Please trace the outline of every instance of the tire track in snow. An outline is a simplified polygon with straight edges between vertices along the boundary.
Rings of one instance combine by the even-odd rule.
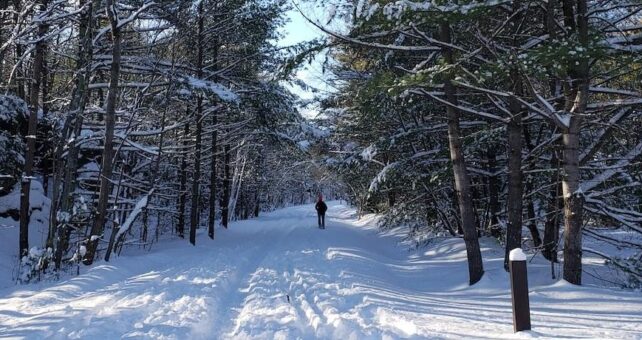
[[[222,302],[221,306],[234,306],[221,318],[229,321],[229,325],[220,327],[225,338],[236,338],[240,336],[250,337],[257,334],[246,334],[245,323],[253,320],[247,315],[258,311],[248,310],[250,304],[254,303],[257,298],[261,298],[259,292],[268,292],[278,281],[278,275],[274,275],[275,269],[263,265],[268,263],[274,258],[278,258],[284,254],[278,254],[283,250],[282,246],[285,241],[291,238],[292,233],[296,230],[296,222],[286,218],[279,221],[279,227],[266,227],[266,233],[275,242],[260,241],[261,247],[256,247],[249,256],[252,260],[242,268],[243,274],[239,273],[238,278],[229,283],[231,287],[236,287],[236,292],[228,292],[228,297]],[[275,301],[282,301],[281,306],[274,306],[274,312],[292,312],[284,308],[286,296],[286,290],[277,286],[276,289],[282,293],[272,291],[271,299]],[[280,286],[285,288],[285,281]],[[290,302],[294,297],[290,295]]]

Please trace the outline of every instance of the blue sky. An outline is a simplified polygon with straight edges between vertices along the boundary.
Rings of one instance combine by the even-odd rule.
[[[278,43],[279,46],[290,46],[299,43],[316,39],[324,36],[324,33],[306,20],[296,9],[292,9],[286,14],[290,21],[282,28],[283,38]],[[304,66],[296,73],[296,77],[308,85],[323,91],[329,91],[332,89],[323,82],[324,75],[321,71],[321,67],[318,60],[315,62]],[[314,98],[315,94],[305,90],[297,86],[286,85],[291,91],[303,99],[308,100]],[[318,114],[317,110],[312,107],[307,108],[300,108],[301,112],[305,117],[312,118]],[[311,14],[305,14],[310,16],[314,21],[323,18],[323,14],[316,14],[311,10]],[[307,12],[308,9],[304,8]]]

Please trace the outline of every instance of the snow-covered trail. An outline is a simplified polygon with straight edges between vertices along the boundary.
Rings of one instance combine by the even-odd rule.
[[[540,281],[536,274],[531,281],[531,296],[533,331],[513,335],[507,276],[502,268],[502,252],[488,239],[483,244],[486,275],[479,284],[468,288],[464,249],[461,240],[447,240],[427,250],[411,251],[396,244],[396,236],[377,234],[372,218],[357,220],[352,209],[334,202],[330,204],[326,230],[318,230],[313,207],[309,205],[283,209],[254,220],[233,223],[228,231],[217,229],[216,240],[211,241],[200,233],[196,248],[183,241],[165,242],[150,252],[122,256],[109,263],[101,263],[66,281],[0,290],[0,337],[65,339],[72,338],[116,339],[122,338],[185,339],[243,338],[283,339],[314,338],[355,339],[408,338],[504,338],[563,337],[629,339],[642,339],[642,298],[639,294]],[[531,266],[533,271],[547,269]]]

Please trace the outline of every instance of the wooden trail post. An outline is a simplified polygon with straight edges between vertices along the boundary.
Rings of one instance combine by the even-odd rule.
[[[509,263],[511,286],[514,331],[517,332],[531,329],[529,297],[528,292],[528,283],[526,263],[526,256],[520,247],[510,251],[509,256]]]

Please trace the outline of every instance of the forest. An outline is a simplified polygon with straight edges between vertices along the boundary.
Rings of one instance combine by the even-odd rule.
[[[639,338],[642,279],[642,2],[635,0],[0,0],[0,338],[286,339],[511,338],[511,251],[521,248],[526,255],[525,299],[531,299],[533,328],[518,336],[552,338]]]
[[[149,246],[163,234],[172,234],[195,243],[196,228],[207,228],[209,237],[214,238],[215,222],[227,227],[229,221],[257,216],[260,211],[301,201],[311,182],[312,163],[306,161],[304,140],[316,131],[292,108],[295,98],[278,82],[279,50],[273,43],[283,19],[284,1],[193,1],[141,2],[44,0],[0,2],[0,87],[4,95],[0,99],[2,150],[0,195],[20,199],[20,203],[7,199],[1,215],[20,222],[19,253],[23,263],[19,279],[26,281],[45,270],[59,271],[78,260],[89,266],[99,257],[106,260],[129,244]],[[48,230],[41,243],[29,244],[29,229],[34,223],[47,224]],[[48,216],[29,222],[34,209]]]
[[[509,250],[522,247],[550,261],[552,278],[558,276],[573,284],[582,284],[582,255],[596,256],[618,272],[620,286],[639,288],[642,278],[642,257],[640,237],[642,230],[642,119],[642,4],[636,1],[610,1],[570,0],[550,1],[360,1],[337,6],[331,21],[349,17],[352,24],[344,33],[315,24],[332,38],[325,45],[334,49],[336,63],[332,63],[340,91],[322,100],[327,127],[333,131],[326,147],[332,171],[339,174],[353,204],[362,212],[375,211],[383,215],[378,225],[385,230],[404,226],[417,246],[425,246],[445,237],[463,237],[466,246],[470,284],[476,283],[485,273],[478,240],[481,235],[496,238],[504,247],[506,269]],[[613,245],[614,252],[588,247],[582,239],[595,240]]]
[[[2,242],[13,247],[12,279],[25,284],[47,277],[59,278],[132,249],[149,248],[167,238],[183,238],[195,245],[201,229],[213,240],[234,221],[248,220],[275,209],[314,201],[319,193],[349,202],[361,215],[377,213],[379,230],[401,230],[415,248],[427,247],[444,239],[464,239],[470,285],[477,283],[485,273],[479,238],[493,238],[505,251],[505,269],[509,251],[520,247],[550,263],[550,274],[577,285],[583,284],[583,256],[596,256],[616,274],[608,279],[627,289],[642,287],[642,7],[638,0],[549,0],[317,1],[322,19],[285,0],[101,0],[1,0],[0,5],[0,213],[2,227],[15,226],[17,238]],[[290,89],[293,83],[307,88],[294,74],[309,63],[320,63],[334,91],[316,94],[314,101],[303,101]],[[277,44],[289,11],[299,12],[326,37],[286,47]],[[301,115],[301,107],[317,107],[315,117]],[[587,247],[587,239],[609,245],[603,249]]]

